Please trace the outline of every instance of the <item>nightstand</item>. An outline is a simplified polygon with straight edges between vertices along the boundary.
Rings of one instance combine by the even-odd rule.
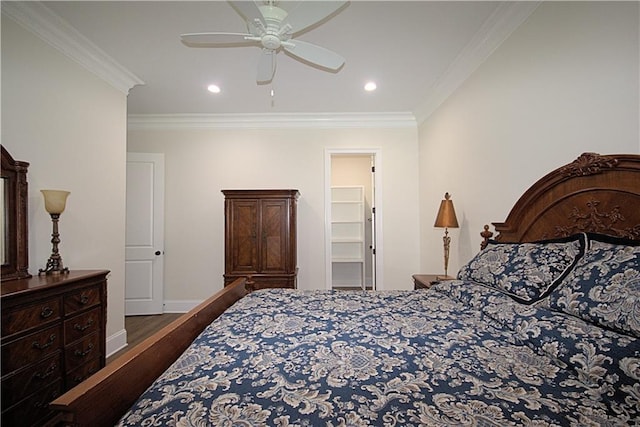
[[[413,274],[414,285],[414,289],[427,289],[435,283],[444,280],[453,280],[455,277],[432,274]]]

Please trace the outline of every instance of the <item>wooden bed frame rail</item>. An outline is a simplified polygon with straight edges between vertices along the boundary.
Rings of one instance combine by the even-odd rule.
[[[246,279],[240,278],[139,344],[106,366],[88,379],[53,401],[50,406],[61,413],[55,425],[96,427],[103,426],[113,426],[138,398],[186,349],[197,336],[215,319],[238,300],[247,294]]]

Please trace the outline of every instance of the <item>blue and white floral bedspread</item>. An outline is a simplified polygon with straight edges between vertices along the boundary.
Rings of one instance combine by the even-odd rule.
[[[537,307],[517,303],[506,295],[470,282],[452,281],[439,284],[429,290],[376,292],[344,291],[259,290],[245,297],[210,325],[173,366],[162,375],[121,420],[119,425],[226,426],[479,426],[565,426],[640,425],[640,341],[636,338],[596,327],[581,320]]]

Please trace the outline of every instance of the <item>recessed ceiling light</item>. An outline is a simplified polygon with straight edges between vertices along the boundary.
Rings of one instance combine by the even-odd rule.
[[[377,87],[376,83],[372,81],[368,82],[367,82],[364,87],[365,91],[372,92],[370,91],[375,91]]]
[[[212,92],[213,93],[220,93],[221,91],[220,87],[214,84],[212,84],[207,87],[208,91]]]

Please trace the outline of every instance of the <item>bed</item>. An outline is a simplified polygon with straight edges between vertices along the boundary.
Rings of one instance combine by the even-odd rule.
[[[547,174],[525,192],[502,223],[493,223],[496,235],[485,226],[481,251],[458,272],[457,279],[417,291],[313,291],[273,289],[250,292],[250,278],[238,280],[53,402],[62,425],[249,425],[294,426],[382,425],[395,426],[525,425],[536,426],[640,425],[640,155],[602,155],[586,152],[573,162]]]

